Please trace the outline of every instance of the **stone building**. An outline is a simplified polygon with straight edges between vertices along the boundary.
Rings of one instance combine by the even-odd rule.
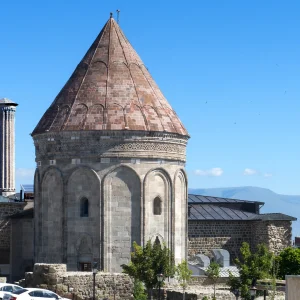
[[[5,196],[9,196],[15,194],[15,112],[17,104],[6,98],[2,98],[4,99],[0,99],[0,155],[1,159],[0,170],[0,195]]]
[[[292,245],[292,221],[296,221],[296,218],[280,213],[273,213],[261,214],[260,209],[264,204],[264,202],[242,200],[189,194],[188,197],[188,255],[191,257],[197,254],[204,254],[210,256],[212,249],[226,249],[230,254],[231,262],[239,255],[242,242],[248,242],[253,251],[259,243],[263,243],[272,251],[277,254],[283,249]]]
[[[188,197],[188,240],[187,251],[189,259],[193,260],[193,257],[197,254],[202,254],[212,257],[212,249],[225,249],[229,252],[231,263],[233,263],[233,259],[238,256],[243,241],[248,242],[253,250],[256,248],[257,244],[262,243],[266,244],[270,250],[277,254],[285,248],[291,246],[292,228],[292,222],[297,219],[281,213],[263,214],[260,213],[260,209],[264,204],[264,202],[242,200],[189,194]],[[25,272],[33,268],[34,258],[34,232],[33,228],[34,220],[34,210],[31,203],[29,201],[23,211],[20,203],[15,204],[21,208],[17,211],[10,211],[11,216],[9,223],[12,227],[6,227],[7,233],[2,235],[6,242],[6,253],[10,253],[11,261],[10,275],[11,281],[23,278]],[[11,233],[10,244],[9,250],[9,238],[8,233]],[[80,270],[80,265],[78,265],[76,270]]]
[[[105,25],[63,88],[45,113],[32,133],[35,144],[37,168],[34,181],[35,193],[35,262],[66,263],[69,270],[88,270],[92,261],[98,261],[100,269],[110,272],[121,271],[121,264],[128,263],[133,241],[143,245],[149,240],[159,240],[173,250],[177,263],[186,257],[187,243],[186,239],[187,223],[186,211],[187,203],[187,179],[185,170],[186,148],[189,135],[176,114],[152,78],[148,70],[125,36],[112,16]]]
[[[12,256],[11,249],[11,221],[10,217],[14,215],[24,211],[24,209],[32,207],[29,203],[11,202],[7,197],[0,196],[0,274],[7,276],[11,273],[11,254]],[[29,234],[29,239],[32,240],[31,235],[33,234]],[[19,231],[23,229],[18,228]]]
[[[243,241],[248,241],[252,247],[263,241],[276,252],[291,244],[291,222],[294,218],[280,214],[260,214],[261,202],[236,200],[187,194],[187,179],[185,170],[186,148],[189,135],[176,114],[159,89],[141,60],[126,38],[114,19],[110,18],[70,78],[49,107],[32,133],[35,147],[37,166],[34,179],[34,208],[24,209],[23,204],[15,204],[21,209],[11,210],[7,205],[8,214],[0,207],[0,230],[0,237],[4,242],[0,254],[5,252],[6,262],[10,259],[10,281],[22,278],[25,272],[32,268],[34,263],[47,263],[66,264],[68,271],[89,271],[93,262],[97,261],[100,269],[107,272],[119,272],[121,264],[129,262],[133,241],[143,245],[149,240],[165,243],[174,252],[176,264],[189,256],[200,253],[207,254],[214,248],[227,248],[232,258],[236,255]]]

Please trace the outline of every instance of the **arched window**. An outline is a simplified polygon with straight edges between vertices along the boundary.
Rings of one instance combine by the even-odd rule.
[[[160,198],[158,197],[156,197],[153,202],[153,214],[156,215],[161,215],[162,211],[162,205],[161,201],[162,202]]]
[[[155,240],[154,243],[154,244],[158,246],[158,245],[161,246],[160,240],[159,239],[157,235]]]
[[[87,198],[82,198],[80,201],[80,217],[88,217],[89,215],[89,202]]]

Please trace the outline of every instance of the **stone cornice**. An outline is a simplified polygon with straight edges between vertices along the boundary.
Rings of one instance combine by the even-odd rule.
[[[149,134],[145,134],[145,132],[103,131],[83,131],[81,132],[75,131],[73,132],[60,132],[56,134],[50,133],[36,135],[33,137],[36,150],[36,161],[57,159],[72,158],[97,157],[108,157],[112,158],[117,157],[144,158],[173,160],[185,162],[186,158],[186,150],[187,138],[176,134],[156,132]]]

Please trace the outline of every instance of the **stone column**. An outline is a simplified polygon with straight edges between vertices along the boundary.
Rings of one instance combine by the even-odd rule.
[[[0,168],[0,194],[4,196],[9,196],[15,194],[15,124],[15,113],[17,104],[5,98],[0,100],[0,143],[1,141],[0,152],[1,161]]]

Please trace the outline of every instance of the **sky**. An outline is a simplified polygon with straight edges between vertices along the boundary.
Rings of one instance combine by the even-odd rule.
[[[119,1],[69,0],[35,1],[12,0],[0,2],[0,98],[6,97],[18,103],[16,115],[16,190],[21,183],[32,183],[36,164],[33,142],[30,134],[67,80],[108,19],[110,11],[116,16],[116,9],[120,10],[120,26],[187,129],[191,137],[188,143],[186,168],[188,175],[190,188],[204,188],[250,186],[264,187],[281,194],[300,195],[299,123],[300,119],[300,37],[299,1],[254,0],[250,1],[195,0],[179,1]]]

